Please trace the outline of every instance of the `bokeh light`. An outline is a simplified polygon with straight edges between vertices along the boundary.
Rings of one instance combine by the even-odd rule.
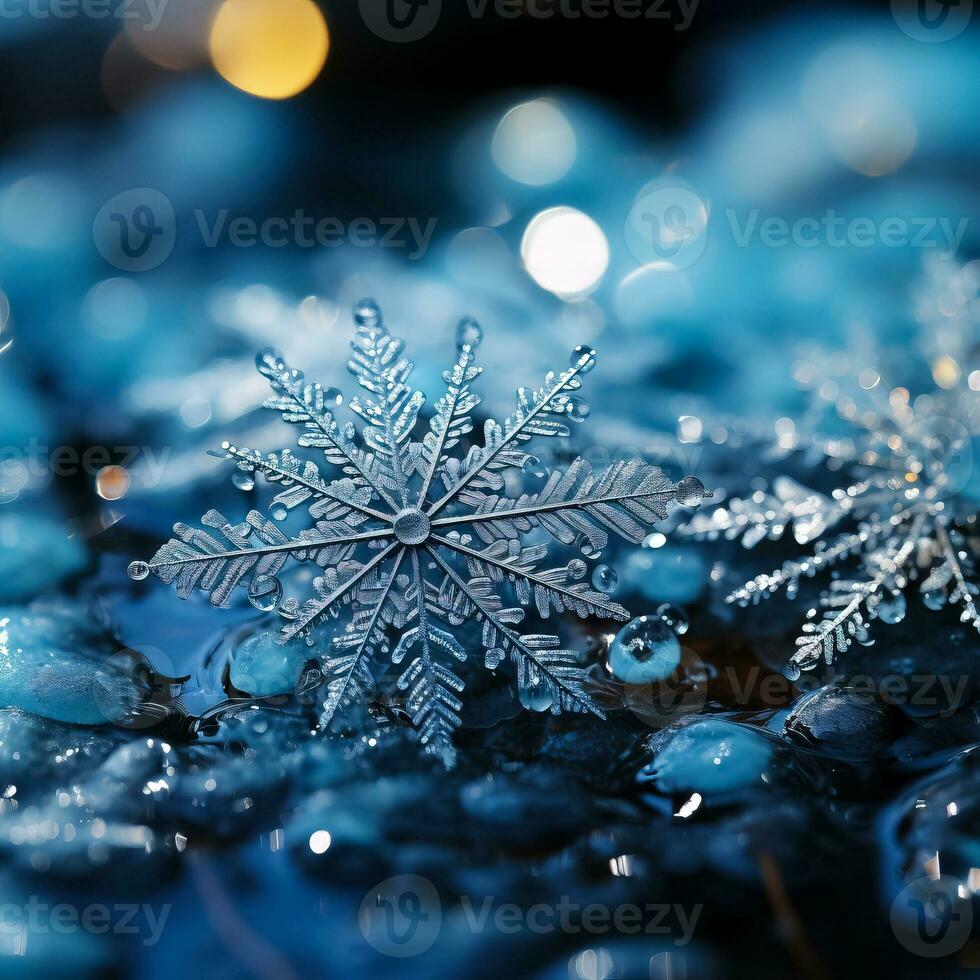
[[[211,56],[216,70],[231,84],[251,94],[270,99],[284,99],[303,91],[317,78],[325,63],[329,47],[329,37],[326,23],[320,11],[311,0],[227,0],[218,11],[210,35]]]
[[[558,180],[570,170],[576,159],[577,145],[574,129],[558,106],[548,99],[537,99],[513,107],[507,112],[498,125],[493,137],[491,150],[494,161],[501,171],[516,181],[538,187]]]
[[[576,209],[564,205],[542,211],[531,220],[524,234],[521,246],[521,255],[528,273],[543,288],[563,298],[572,298],[586,294],[599,283],[607,269],[610,256],[608,242],[601,228],[591,217]]]

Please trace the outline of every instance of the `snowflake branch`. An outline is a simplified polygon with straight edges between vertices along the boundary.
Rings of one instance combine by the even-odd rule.
[[[513,650],[532,662],[538,671],[567,699],[576,703],[581,711],[587,712],[603,718],[603,713],[588,696],[566,683],[526,645],[520,636],[508,627],[489,609],[480,600],[461,576],[432,549],[427,547],[426,550],[474,606],[480,618],[490,622]]]
[[[322,390],[319,385],[304,385],[302,372],[290,370],[279,352],[268,348],[257,357],[257,366],[279,398],[266,403],[267,407],[280,411],[286,421],[305,421],[322,435],[312,444],[319,445],[321,436],[324,445],[334,450],[345,463],[345,468],[349,467],[395,512],[398,506],[371,472],[361,454],[342,433],[339,425],[332,413],[322,405]]]
[[[486,457],[481,459],[450,489],[431,507],[427,514],[431,519],[459,494],[465,487],[481,473],[485,471],[505,448],[518,438],[536,417],[550,406],[554,398],[570,385],[573,380],[587,367],[594,354],[587,356],[583,356],[576,365],[559,376],[555,383],[540,399],[533,409],[521,418],[513,428],[505,434],[499,443]]]
[[[255,451],[251,451],[246,448],[229,445],[222,447],[221,456],[238,459],[269,477],[271,482],[295,483],[306,488],[315,496],[327,498],[380,521],[391,521],[391,515],[376,510],[334,492],[324,483],[308,479],[299,473],[288,470],[281,465],[273,462],[271,457],[263,457]]]
[[[565,604],[574,609],[589,607],[592,611],[605,614],[607,618],[619,620],[624,622],[630,620],[630,614],[623,606],[594,597],[595,593],[583,595],[548,581],[540,576],[515,565],[496,559],[457,542],[434,534],[432,539],[442,546],[468,557],[477,562],[497,567],[509,574],[523,578],[539,587],[560,595],[569,601]]]
[[[973,594],[962,570],[962,566],[950,539],[944,521],[936,517],[935,522],[936,532],[945,556],[957,584],[957,589],[964,605],[964,609],[968,615],[973,626],[980,631],[980,617],[973,599]],[[965,617],[962,621],[966,621]]]
[[[254,548],[240,549],[199,555],[165,561],[149,562],[148,566],[151,571],[160,568],[204,562],[221,561],[241,557],[255,557],[287,552],[305,551],[340,544],[348,544],[394,536],[391,528],[384,528],[353,535],[330,538],[312,538],[304,540],[291,540],[285,543]]]
[[[358,688],[364,683],[370,684],[366,676],[365,656],[370,649],[371,640],[380,620],[399,569],[407,549],[403,548],[396,555],[388,580],[372,613],[363,635],[352,653],[333,659],[328,666],[333,668],[333,675],[328,685],[328,697],[324,703],[320,721],[321,728],[332,718],[337,711],[347,706],[354,695],[347,694],[351,687]]]
[[[399,542],[395,541],[379,553],[350,578],[321,600],[311,600],[306,603],[303,614],[281,630],[279,642],[285,643],[291,638],[311,626],[327,611],[332,604],[342,597],[400,546]]]

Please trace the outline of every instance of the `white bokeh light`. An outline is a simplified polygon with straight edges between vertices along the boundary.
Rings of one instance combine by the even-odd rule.
[[[539,286],[563,298],[570,298],[587,294],[598,284],[608,267],[610,254],[607,239],[598,224],[586,214],[571,207],[561,206],[542,211],[533,218],[525,231],[521,245],[521,256],[528,272]]]
[[[516,181],[533,186],[549,184],[563,177],[574,164],[577,154],[577,143],[573,128],[556,104],[546,99],[538,99],[512,107],[502,118],[493,136],[491,150],[494,161],[502,172]]]

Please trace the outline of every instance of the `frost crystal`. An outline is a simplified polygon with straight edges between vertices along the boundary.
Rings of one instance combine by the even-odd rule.
[[[285,621],[279,639],[285,643],[332,623],[321,727],[350,706],[368,699],[387,659],[397,670],[396,689],[425,747],[450,762],[464,684],[455,671],[468,652],[457,637],[465,623],[478,623],[486,668],[493,670],[508,656],[514,664],[521,703],[536,710],[602,713],[592,695],[577,651],[564,647],[556,635],[520,632],[527,606],[544,618],[566,611],[626,622],[630,613],[586,581],[587,564],[580,558],[547,568],[548,537],[595,557],[607,544],[609,530],[637,544],[673,504],[696,507],[707,494],[699,480],[688,477],[675,484],[657,467],[638,459],[620,461],[598,474],[583,457],[552,473],[538,492],[508,497],[504,477],[536,461],[523,449],[531,439],[569,436],[567,422],[588,414],[577,393],[596,360],[592,348],[576,347],[567,370],[548,373],[540,388],[518,388],[515,411],[501,424],[487,419],[481,437],[462,450],[480,400],[471,387],[481,372],[474,359],[482,333],[473,320],[464,320],[457,333],[458,359],[443,375],[445,386],[421,442],[413,441],[425,395],[410,386],[411,362],[403,356],[403,342],[387,333],[377,306],[367,299],[355,306],[356,331],[348,367],[363,391],[348,406],[364,423],[359,434],[353,423],[337,420],[337,393],[307,381],[274,350],[262,351],[255,362],[274,392],[264,405],[303,429],[298,445],[321,450],[332,475],[287,450],[266,454],[224,442],[219,455],[236,461],[239,479],[259,474],[282,487],[266,515],[254,510],[238,525],[212,509],[202,517],[203,529],[180,524],[150,562],[133,562],[128,572],[137,580],[155,574],[185,598],[201,588],[215,605],[227,605],[235,589],[242,588],[258,608],[276,608]],[[278,574],[290,561],[320,566],[308,599],[283,601]],[[311,525],[292,538],[279,525],[299,506],[308,510]]]
[[[974,369],[978,348],[966,328],[943,336],[932,327],[935,319],[949,318],[957,310],[976,309],[976,279],[954,268],[939,288],[919,300],[917,313],[924,328],[921,341],[935,388],[914,399],[906,387],[886,385],[876,367],[855,370],[855,354],[836,359],[819,355],[796,366],[797,379],[816,394],[814,405],[830,403],[852,432],[846,436],[799,433],[789,419],[777,425],[780,446],[849,473],[851,478],[827,496],[782,475],[772,483],[771,492],[758,491],[748,498],[735,499],[709,513],[695,515],[683,532],[700,538],[740,540],[747,549],[764,540],[781,539],[789,528],[798,545],[816,544],[811,553],[749,581],[726,597],[728,602],[747,607],[783,589],[792,599],[802,580],[851,562],[859,571],[833,579],[819,597],[819,610],[811,610],[785,672],[792,679],[847,650],[853,641],[870,644],[869,624],[876,619],[897,624],[906,614],[905,588],[916,580],[923,604],[931,610],[959,603],[961,621],[980,631],[974,559],[980,545],[976,510],[980,487],[976,476],[980,446],[980,373]],[[909,355],[903,351],[898,359],[907,364]]]

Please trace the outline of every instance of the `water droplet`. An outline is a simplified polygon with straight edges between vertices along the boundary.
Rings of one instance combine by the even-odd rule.
[[[570,577],[574,579],[580,579],[586,574],[588,567],[585,562],[579,559],[572,559],[567,566],[567,570]]]
[[[127,567],[127,573],[131,579],[138,581],[146,579],[150,573],[150,568],[147,562],[141,561],[134,561]]]
[[[583,399],[573,396],[568,399],[566,412],[569,418],[574,422],[583,422],[589,417],[590,411],[590,407]]]
[[[627,683],[636,684],[662,680],[670,676],[680,663],[681,651],[677,635],[661,618],[642,616],[634,619],[619,631],[612,642],[609,652],[609,665],[615,677]]]
[[[706,495],[706,490],[702,481],[694,477],[689,476],[682,479],[677,485],[676,498],[681,505],[687,507],[697,507],[701,505]]]
[[[231,481],[234,486],[240,490],[245,491],[251,491],[255,485],[254,479],[250,473],[243,471],[237,471],[232,474]]]
[[[607,565],[603,564],[596,567],[593,573],[592,579],[592,583],[595,588],[607,594],[613,593],[618,585],[618,574],[614,569]]]
[[[256,368],[264,375],[271,378],[278,377],[285,369],[285,363],[280,353],[276,350],[272,348],[264,348],[257,353],[255,357]]]
[[[525,491],[532,494],[540,491],[546,484],[551,474],[550,468],[542,463],[535,457],[531,457],[524,465],[523,469],[524,479],[524,487]]]
[[[355,304],[353,313],[355,322],[358,326],[371,327],[377,326],[381,320],[381,312],[379,306],[373,299],[365,298]]]
[[[941,610],[946,606],[948,601],[946,593],[940,589],[939,590],[929,591],[922,594],[922,600],[924,605],[929,609],[935,611]]]
[[[299,613],[299,603],[297,599],[292,597],[285,600],[280,606],[278,611],[281,616],[286,619],[294,619],[298,617]]]
[[[466,346],[475,349],[481,342],[483,338],[483,330],[479,323],[473,318],[467,317],[460,320],[456,328],[456,345],[458,350],[462,350]]]
[[[876,607],[877,614],[879,619],[888,624],[896,624],[901,622],[905,617],[907,610],[907,605],[906,600],[903,594],[899,592],[891,596],[884,598]]]
[[[581,554],[588,559],[595,559],[601,554],[601,550],[595,547],[590,540],[585,539],[580,547]]]
[[[574,368],[579,367],[579,373],[584,374],[589,372],[595,367],[596,361],[596,351],[591,347],[587,345],[577,345],[570,358],[570,366]]]
[[[283,505],[277,504],[270,507],[270,514],[275,521],[284,521],[288,516],[288,509]]]
[[[683,635],[687,633],[689,628],[689,618],[685,610],[677,606],[668,603],[664,603],[655,610],[655,615],[668,625],[672,630],[679,635]]]
[[[854,628],[854,639],[861,645],[867,647],[875,646],[875,641],[872,637],[866,625],[861,625]]]
[[[519,698],[523,706],[529,710],[539,712],[548,711],[553,701],[553,694],[550,684],[544,681],[539,681],[538,683],[524,685],[519,692]]]
[[[798,665],[792,661],[790,661],[785,665],[783,672],[786,678],[791,681],[795,681],[801,677],[801,671]]]
[[[344,396],[340,390],[334,387],[329,387],[323,390],[323,398],[328,408],[333,408],[341,406],[344,400]]]
[[[282,597],[283,588],[281,583],[275,576],[267,575],[260,575],[253,578],[248,587],[248,600],[256,608],[264,612],[272,611],[279,603]]]

